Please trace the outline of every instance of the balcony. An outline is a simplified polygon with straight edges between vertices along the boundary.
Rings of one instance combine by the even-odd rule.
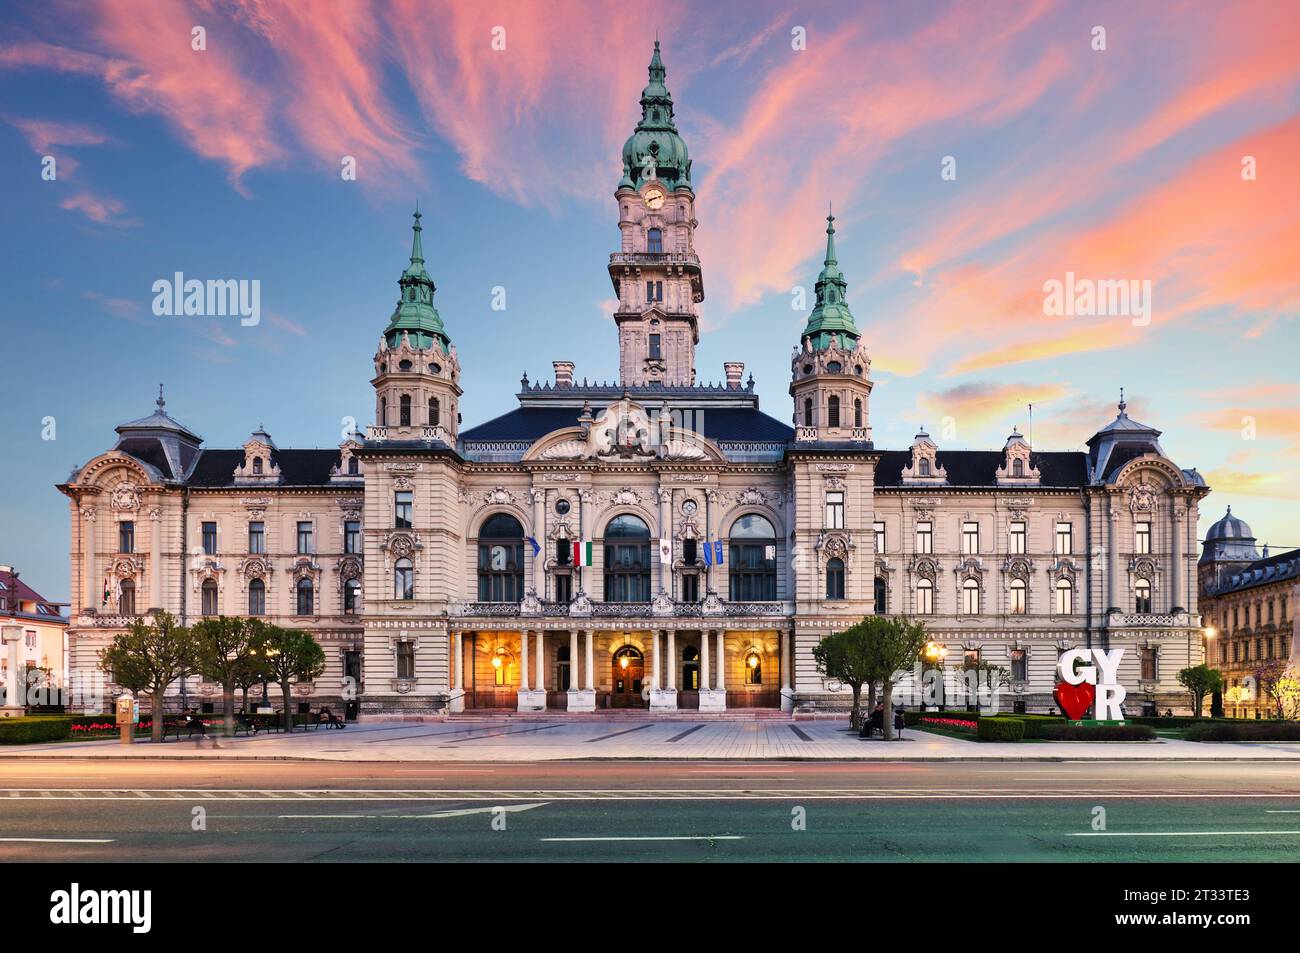
[[[533,604],[534,610],[525,612],[524,603],[474,602],[461,603],[452,607],[451,615],[465,617],[494,618],[513,618],[522,617],[615,619],[690,618],[790,617],[793,613],[793,604],[780,601],[730,601],[716,598],[697,602],[667,600],[667,604],[650,602],[630,602],[576,601],[570,602],[540,601]]]
[[[610,255],[610,265],[675,265],[688,266],[698,269],[700,265],[699,256],[694,253],[653,253],[649,252],[639,253],[629,253],[617,252]]]
[[[1179,627],[1195,624],[1189,616],[1183,612],[1177,613],[1115,613],[1110,616],[1108,622],[1108,628],[1138,628]]]

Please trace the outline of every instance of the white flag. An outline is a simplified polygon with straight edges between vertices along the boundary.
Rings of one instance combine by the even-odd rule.
[[[672,544],[671,539],[659,539],[659,548],[661,563],[670,564],[672,560]]]

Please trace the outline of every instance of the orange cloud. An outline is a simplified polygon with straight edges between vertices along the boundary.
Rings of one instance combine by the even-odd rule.
[[[918,398],[918,406],[934,420],[951,417],[959,432],[968,440],[976,440],[976,435],[988,437],[999,431],[998,436],[1005,436],[1014,425],[1027,432],[1028,404],[1035,404],[1041,414],[1041,406],[1060,399],[1069,392],[1064,385],[1052,383],[1023,384],[977,381],[963,384],[943,391],[922,393]]]

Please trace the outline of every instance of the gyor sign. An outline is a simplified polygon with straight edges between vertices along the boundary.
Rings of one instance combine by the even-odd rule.
[[[1094,719],[1101,721],[1119,721],[1123,719],[1121,706],[1126,696],[1126,689],[1118,683],[1118,670],[1124,649],[1107,650],[1088,648],[1064,651],[1058,661],[1058,673],[1062,681],[1054,690],[1054,696],[1068,718],[1077,721],[1082,719],[1090,706],[1094,706]]]

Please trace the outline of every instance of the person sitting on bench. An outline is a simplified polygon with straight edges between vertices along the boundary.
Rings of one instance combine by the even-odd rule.
[[[345,727],[345,723],[340,720],[331,710],[329,707],[324,706],[320,709],[319,716],[320,722],[327,725],[328,727],[341,729]]]

